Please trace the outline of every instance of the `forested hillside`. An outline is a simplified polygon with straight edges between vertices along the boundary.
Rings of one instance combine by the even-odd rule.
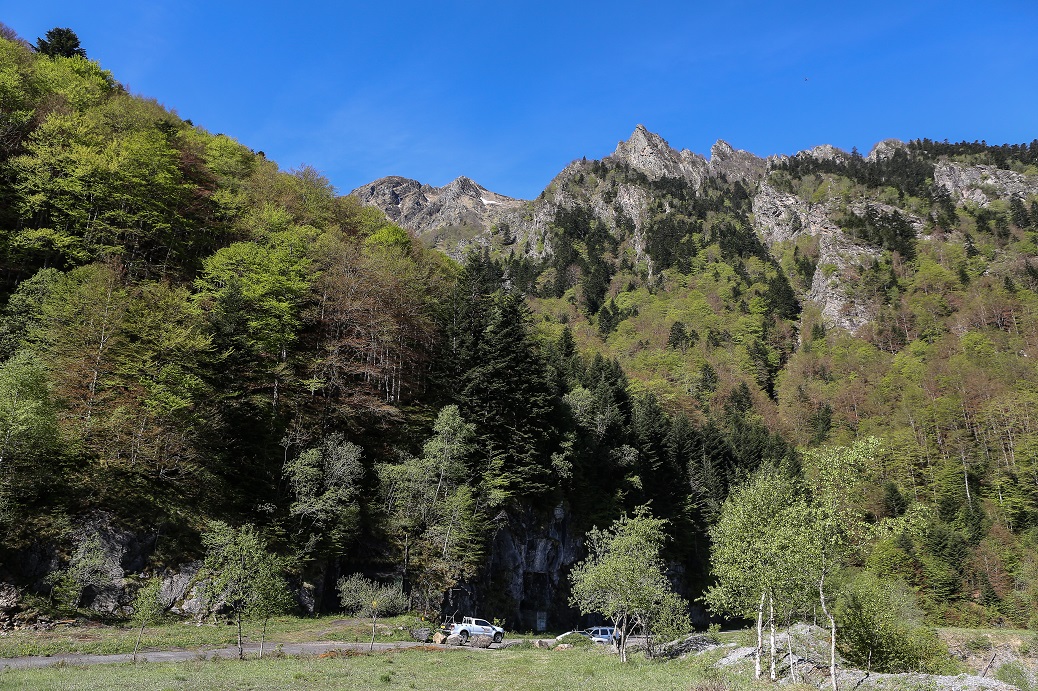
[[[895,532],[873,531],[847,559],[846,567],[908,584],[932,621],[1038,626],[1038,375],[1038,147],[914,141],[869,155],[815,153],[722,166],[683,162],[657,175],[633,158],[574,162],[510,223],[456,230],[473,249],[457,262],[351,196],[339,196],[315,169],[285,170],[226,135],[210,133],[152,100],[129,94],[113,75],[82,55],[47,55],[6,32],[0,46],[0,579],[46,595],[57,573],[72,574],[90,545],[123,535],[118,573],[178,573],[206,551],[201,538],[214,521],[254,526],[284,562],[304,608],[334,607],[333,579],[354,572],[401,584],[417,606],[435,611],[447,601],[530,629],[544,611],[553,627],[573,621],[566,575],[584,554],[583,535],[645,505],[667,523],[669,577],[691,599],[710,584],[710,532],[731,492],[760,471],[778,472],[809,493],[803,453],[878,439],[845,491],[865,524],[906,515]],[[101,607],[100,592],[112,589],[113,611],[133,598],[119,578],[84,583],[69,606]]]

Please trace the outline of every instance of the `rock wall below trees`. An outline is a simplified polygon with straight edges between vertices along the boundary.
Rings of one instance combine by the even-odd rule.
[[[501,515],[486,562],[487,566],[481,579],[447,595],[445,611],[447,615],[457,612],[457,616],[479,616],[504,615],[508,627],[523,630],[538,630],[569,626],[578,613],[568,605],[569,591],[568,574],[571,566],[584,556],[583,533],[574,530],[572,516],[566,506],[559,505],[546,518],[529,511],[519,515]]]

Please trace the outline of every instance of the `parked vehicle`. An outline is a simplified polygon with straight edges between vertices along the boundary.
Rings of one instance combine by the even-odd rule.
[[[586,632],[594,642],[599,643],[616,644],[619,640],[619,634],[613,626],[600,626],[587,629]]]
[[[556,641],[561,641],[568,636],[575,635],[581,636],[587,638],[596,643],[613,644],[619,641],[619,635],[613,626],[599,626],[590,628],[583,630],[575,630],[564,633],[556,637]]]
[[[461,623],[450,622],[446,622],[443,627],[443,631],[449,635],[457,635],[461,637],[463,643],[467,643],[472,636],[481,635],[486,635],[491,637],[494,643],[499,643],[503,640],[504,630],[503,628],[496,626],[485,620],[471,617],[463,617]]]

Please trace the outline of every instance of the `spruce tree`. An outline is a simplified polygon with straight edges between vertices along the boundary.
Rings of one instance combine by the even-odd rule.
[[[46,38],[37,38],[35,50],[39,53],[52,57],[63,57],[70,58],[76,56],[87,58],[86,51],[81,47],[79,38],[72,29],[55,27],[46,33]]]

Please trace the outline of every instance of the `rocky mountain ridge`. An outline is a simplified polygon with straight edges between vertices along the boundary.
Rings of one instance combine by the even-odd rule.
[[[840,215],[849,211],[863,214],[866,208],[900,214],[921,235],[926,221],[917,215],[888,205],[860,202],[852,205],[830,196],[812,201],[778,191],[768,183],[768,175],[791,161],[846,165],[859,155],[826,144],[788,156],[780,155],[762,158],[719,140],[711,147],[709,158],[685,149],[677,150],[659,135],[639,124],[628,139],[618,143],[613,153],[600,161],[576,160],[561,171],[535,200],[520,200],[496,194],[463,176],[440,189],[398,176],[379,179],[352,192],[365,204],[380,208],[390,220],[416,233],[428,243],[458,259],[472,246],[541,259],[554,253],[549,229],[560,212],[584,206],[633,250],[635,262],[644,266],[651,277],[656,269],[647,251],[643,227],[659,201],[658,185],[683,184],[697,192],[709,178],[744,184],[752,198],[754,229],[770,249],[805,234],[818,240],[817,269],[801,299],[818,306],[827,324],[855,331],[873,318],[867,306],[855,304],[846,281],[856,268],[870,265],[880,255],[880,249],[849,236],[840,227]],[[934,165],[933,184],[947,191],[954,205],[988,206],[997,199],[1024,198],[1038,193],[1038,177],[985,165],[938,162]],[[862,160],[869,163],[885,162],[909,149],[903,141],[889,139],[878,142]],[[606,184],[609,171],[628,170],[628,174]],[[621,229],[626,220],[633,226],[626,235]]]

